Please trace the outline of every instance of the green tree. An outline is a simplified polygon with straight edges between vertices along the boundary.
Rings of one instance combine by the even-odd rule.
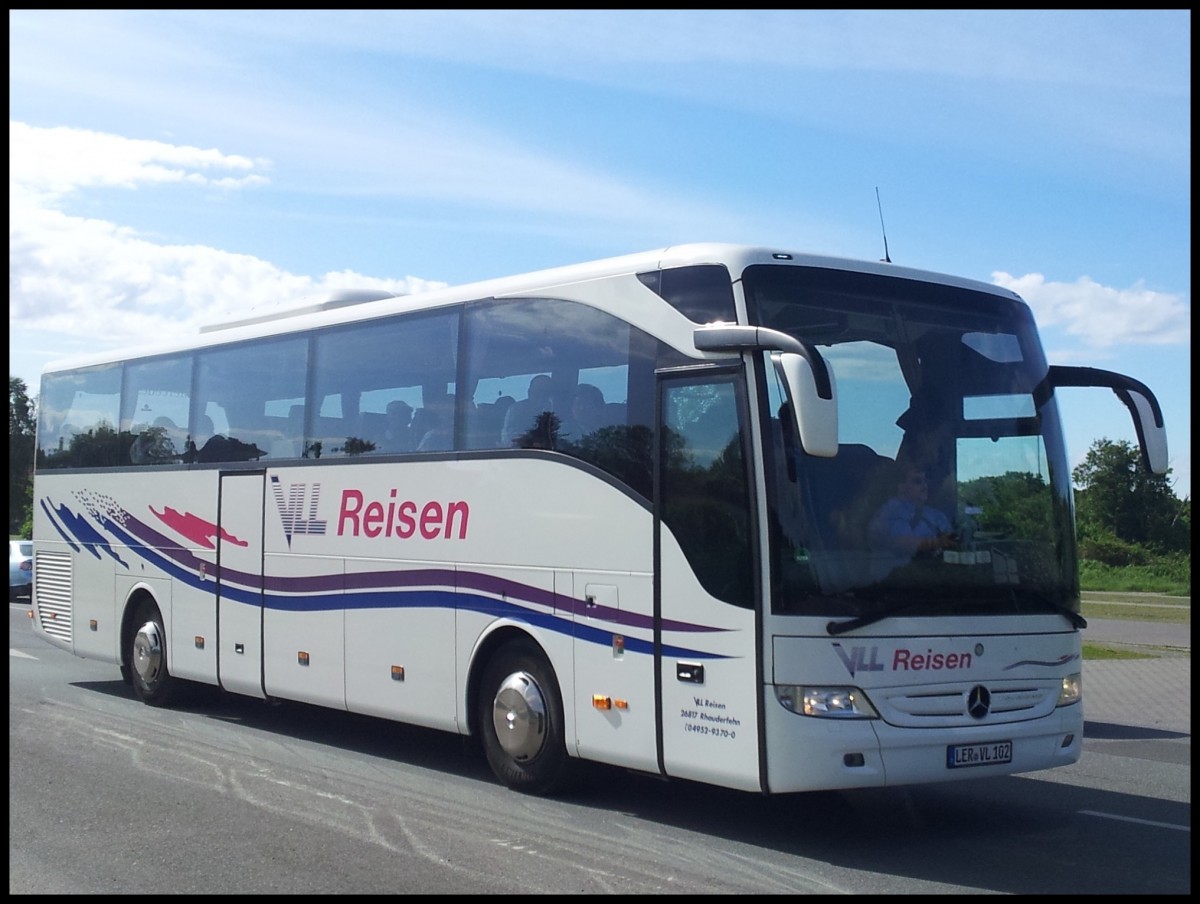
[[[1002,475],[977,479],[961,484],[960,494],[965,502],[982,508],[982,513],[976,518],[976,527],[1003,535],[1042,539],[1051,542],[1055,515],[1052,497],[1046,491],[1045,481],[1037,475],[1027,472],[1010,471]]]
[[[23,380],[10,375],[10,499],[9,534],[22,534],[32,512],[32,485],[36,419],[34,402],[29,398],[27,386]]]
[[[1175,496],[1168,481],[1169,473],[1157,476],[1144,467],[1137,447],[1128,442],[1101,439],[1094,442],[1085,459],[1073,472],[1074,481],[1080,489],[1076,494],[1077,523],[1081,540],[1101,542],[1111,538],[1120,543],[1146,547],[1160,554],[1190,549],[1190,506]]]

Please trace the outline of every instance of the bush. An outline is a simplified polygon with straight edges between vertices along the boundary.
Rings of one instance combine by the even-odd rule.
[[[1110,533],[1106,533],[1079,538],[1079,555],[1081,559],[1089,560],[1116,568],[1146,565],[1156,558],[1150,551],[1135,543],[1131,543],[1120,539]]]
[[[1183,553],[1153,558],[1146,564],[1122,566],[1115,566],[1091,559],[1083,559],[1080,563],[1080,581],[1082,590],[1094,591],[1146,592],[1182,596],[1191,596],[1190,556]]]

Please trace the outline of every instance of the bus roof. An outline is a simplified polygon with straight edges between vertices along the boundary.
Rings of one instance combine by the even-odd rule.
[[[889,262],[855,259],[733,243],[690,243],[424,291],[406,296],[376,289],[344,289],[319,298],[308,297],[291,304],[270,308],[230,321],[202,326],[194,338],[150,345],[137,346],[52,361],[43,368],[43,373],[114,363],[128,359],[210,347],[262,336],[284,335],[306,329],[440,307],[482,298],[511,296],[618,275],[709,263],[726,265],[736,281],[748,266],[763,264],[801,266],[866,273],[952,286],[993,294],[1020,301],[1017,293],[988,283],[936,272],[906,267]]]

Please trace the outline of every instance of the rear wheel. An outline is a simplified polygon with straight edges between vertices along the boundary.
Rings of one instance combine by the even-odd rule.
[[[552,669],[540,650],[531,641],[513,641],[498,650],[485,668],[478,703],[478,723],[485,753],[492,770],[503,783],[512,789],[535,795],[547,795],[563,790],[575,776],[575,765],[566,751],[561,693]]]
[[[126,645],[127,655],[126,667],[136,694],[146,704],[154,706],[167,706],[175,695],[179,682],[169,673],[165,631],[162,617],[156,605],[150,602],[142,602],[136,611],[130,627],[131,637]]]

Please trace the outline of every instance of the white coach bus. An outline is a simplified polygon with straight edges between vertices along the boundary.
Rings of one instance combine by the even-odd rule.
[[[1111,388],[1131,410],[1148,468],[1166,472],[1166,438],[1157,401],[1142,383],[1108,371],[1048,366],[1029,307],[1014,293],[991,285],[897,266],[730,245],[688,245],[408,296],[352,292],[284,314],[206,328],[193,343],[49,366],[41,379],[35,485],[33,623],[37,635],[77,656],[115,663],[140,699],[157,707],[194,682],[265,700],[294,700],[475,736],[500,781],[531,794],[559,791],[583,760],[764,794],[944,781],[1038,770],[1077,761],[1083,742],[1080,600],[1070,473],[1055,388],[1090,385]],[[908,493],[918,542],[898,546],[880,509]]]

